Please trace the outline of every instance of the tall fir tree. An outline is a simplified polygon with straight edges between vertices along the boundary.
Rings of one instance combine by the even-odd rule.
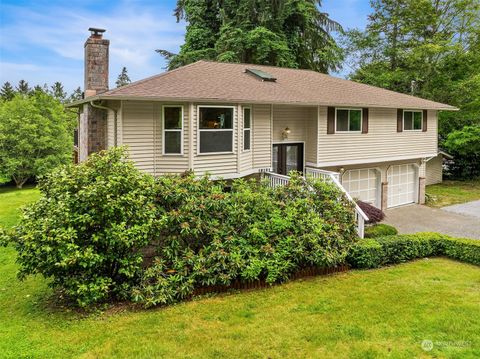
[[[15,91],[12,85],[11,85],[9,81],[5,82],[0,90],[0,97],[5,100],[9,101],[10,100],[14,97],[15,93]]]
[[[178,55],[165,50],[156,50],[166,58],[170,69],[178,67],[202,59],[229,62],[239,62],[309,69],[322,72],[327,72],[338,68],[342,59],[342,52],[335,42],[331,34],[332,31],[341,31],[341,26],[329,18],[327,14],[321,11],[322,0],[281,0],[269,1],[247,0],[178,0],[175,14],[177,21],[184,20],[188,23],[184,42]]]
[[[24,79],[20,80],[17,86],[16,91],[20,94],[25,95],[29,95],[31,91],[31,90],[28,83]]]
[[[53,97],[61,102],[63,102],[66,100],[67,94],[63,87],[62,83],[57,81],[51,86],[51,90],[50,92]]]
[[[128,75],[128,72],[126,67],[123,67],[121,72],[118,76],[116,82],[117,89],[119,87],[121,87],[131,83],[131,81]]]
[[[74,101],[81,100],[83,97],[83,93],[81,89],[81,87],[77,87],[70,95],[68,98],[68,102],[72,102]]]

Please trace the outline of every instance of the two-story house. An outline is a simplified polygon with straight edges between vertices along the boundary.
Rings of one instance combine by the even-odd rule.
[[[423,203],[425,195],[426,167],[430,160],[440,168],[432,168],[431,173],[441,174],[437,138],[437,121],[439,110],[456,110],[451,106],[342,79],[312,71],[246,64],[201,61],[108,91],[108,51],[109,41],[102,38],[103,30],[91,29],[92,34],[85,43],[85,98],[70,105],[79,108],[79,156],[82,161],[92,152],[118,145],[128,145],[131,156],[138,168],[154,175],[177,173],[192,170],[199,175],[208,173],[215,177],[236,178],[269,171],[285,175],[291,170],[306,172],[317,169],[337,172],[344,187],[353,196],[383,209],[410,203]]]

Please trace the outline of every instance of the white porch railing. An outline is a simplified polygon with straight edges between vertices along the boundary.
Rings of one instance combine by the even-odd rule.
[[[366,215],[345,189],[340,182],[339,179],[340,174],[335,172],[311,168],[305,168],[306,177],[310,177],[316,179],[320,179],[326,181],[330,181],[334,184],[346,195],[347,199],[355,205],[355,223],[357,228],[357,232],[360,238],[364,238],[365,222],[368,221],[368,217]],[[270,186],[275,187],[285,185],[289,183],[290,176],[281,175],[271,172],[264,172],[264,174],[269,180]]]

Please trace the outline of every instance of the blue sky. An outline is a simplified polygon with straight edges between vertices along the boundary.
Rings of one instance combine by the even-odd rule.
[[[0,82],[10,81],[14,85],[21,79],[25,79],[32,85],[61,81],[69,92],[83,83],[83,44],[89,34],[87,30],[90,26],[108,29],[104,36],[111,40],[110,51],[110,82],[112,87],[122,66],[126,66],[132,80],[137,80],[164,71],[165,63],[160,55],[153,51],[158,48],[163,48],[176,53],[183,41],[185,23],[177,23],[172,13],[176,0],[145,1],[127,0],[114,1],[92,0],[77,1],[37,0],[0,0]],[[328,12],[331,18],[341,23],[345,28],[364,27],[370,8],[368,0],[323,0],[323,11]]]

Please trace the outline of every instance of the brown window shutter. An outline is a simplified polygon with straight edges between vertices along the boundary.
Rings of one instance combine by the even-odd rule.
[[[397,132],[402,132],[403,130],[403,109],[397,109]]]
[[[363,112],[362,117],[362,133],[368,133],[369,115],[369,109],[367,108],[363,108],[362,111]]]
[[[428,113],[428,111],[427,110],[423,110],[423,122],[422,131],[425,132],[427,131]]]
[[[335,132],[335,107],[328,107],[327,116],[327,134],[334,134]]]

